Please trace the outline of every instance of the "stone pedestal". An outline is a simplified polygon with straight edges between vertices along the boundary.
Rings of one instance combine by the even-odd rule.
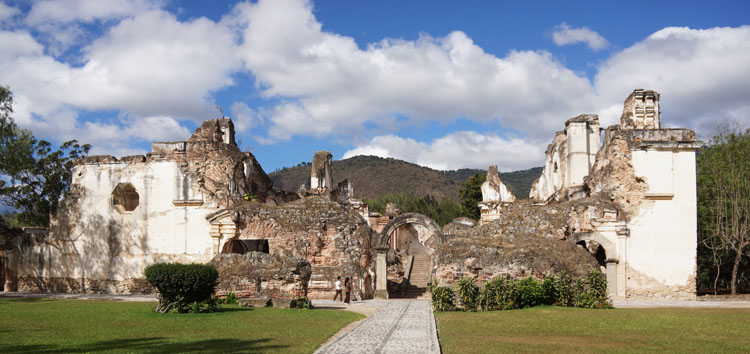
[[[376,283],[374,295],[375,299],[388,299],[387,282],[387,269],[386,260],[387,248],[383,249],[377,249],[376,266]]]

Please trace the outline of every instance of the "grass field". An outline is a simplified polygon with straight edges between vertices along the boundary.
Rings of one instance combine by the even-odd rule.
[[[5,298],[0,300],[0,353],[29,353],[115,352],[170,353],[184,352],[217,353],[269,352],[280,353],[311,353],[321,344],[347,324],[364,316],[352,312],[318,309],[308,310],[261,308],[246,308],[224,305],[220,312],[200,314],[160,314],[152,312],[156,303],[144,303],[80,300],[23,299]]]
[[[444,353],[492,353],[511,352],[515,353],[606,352],[661,352],[744,353],[750,352],[750,309],[632,309],[592,310],[556,307],[540,307],[529,309],[480,313],[458,312],[436,312],[440,340]]]

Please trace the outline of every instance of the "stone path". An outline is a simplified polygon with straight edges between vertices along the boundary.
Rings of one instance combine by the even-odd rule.
[[[354,353],[440,353],[440,348],[437,336],[435,321],[429,300],[399,300],[377,301],[369,300],[355,303],[351,306],[377,307],[379,309],[367,318],[359,322],[355,326],[326,344],[314,353],[323,354]]]

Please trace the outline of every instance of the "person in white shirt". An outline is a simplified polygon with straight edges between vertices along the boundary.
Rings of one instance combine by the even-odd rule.
[[[342,277],[338,276],[336,281],[335,284],[335,290],[336,290],[333,301],[336,301],[337,297],[342,301],[343,301],[342,286],[340,278]]]

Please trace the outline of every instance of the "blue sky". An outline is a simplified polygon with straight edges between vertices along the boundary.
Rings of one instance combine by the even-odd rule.
[[[395,157],[437,169],[484,168],[493,163],[505,171],[542,165],[545,147],[568,118],[583,113],[597,113],[604,126],[617,123],[625,97],[635,88],[655,89],[661,93],[664,126],[693,128],[705,139],[722,123],[750,124],[750,7],[747,1],[564,2],[436,1],[319,1],[287,0],[259,1],[80,0],[4,1],[0,5],[0,84],[9,86],[15,95],[15,120],[40,137],[60,141],[74,138],[93,145],[94,153],[121,156],[148,152],[150,141],[185,140],[202,120],[219,116],[218,106],[236,122],[240,146],[253,152],[267,172],[311,159],[315,150],[331,150],[335,159],[361,154]]]

